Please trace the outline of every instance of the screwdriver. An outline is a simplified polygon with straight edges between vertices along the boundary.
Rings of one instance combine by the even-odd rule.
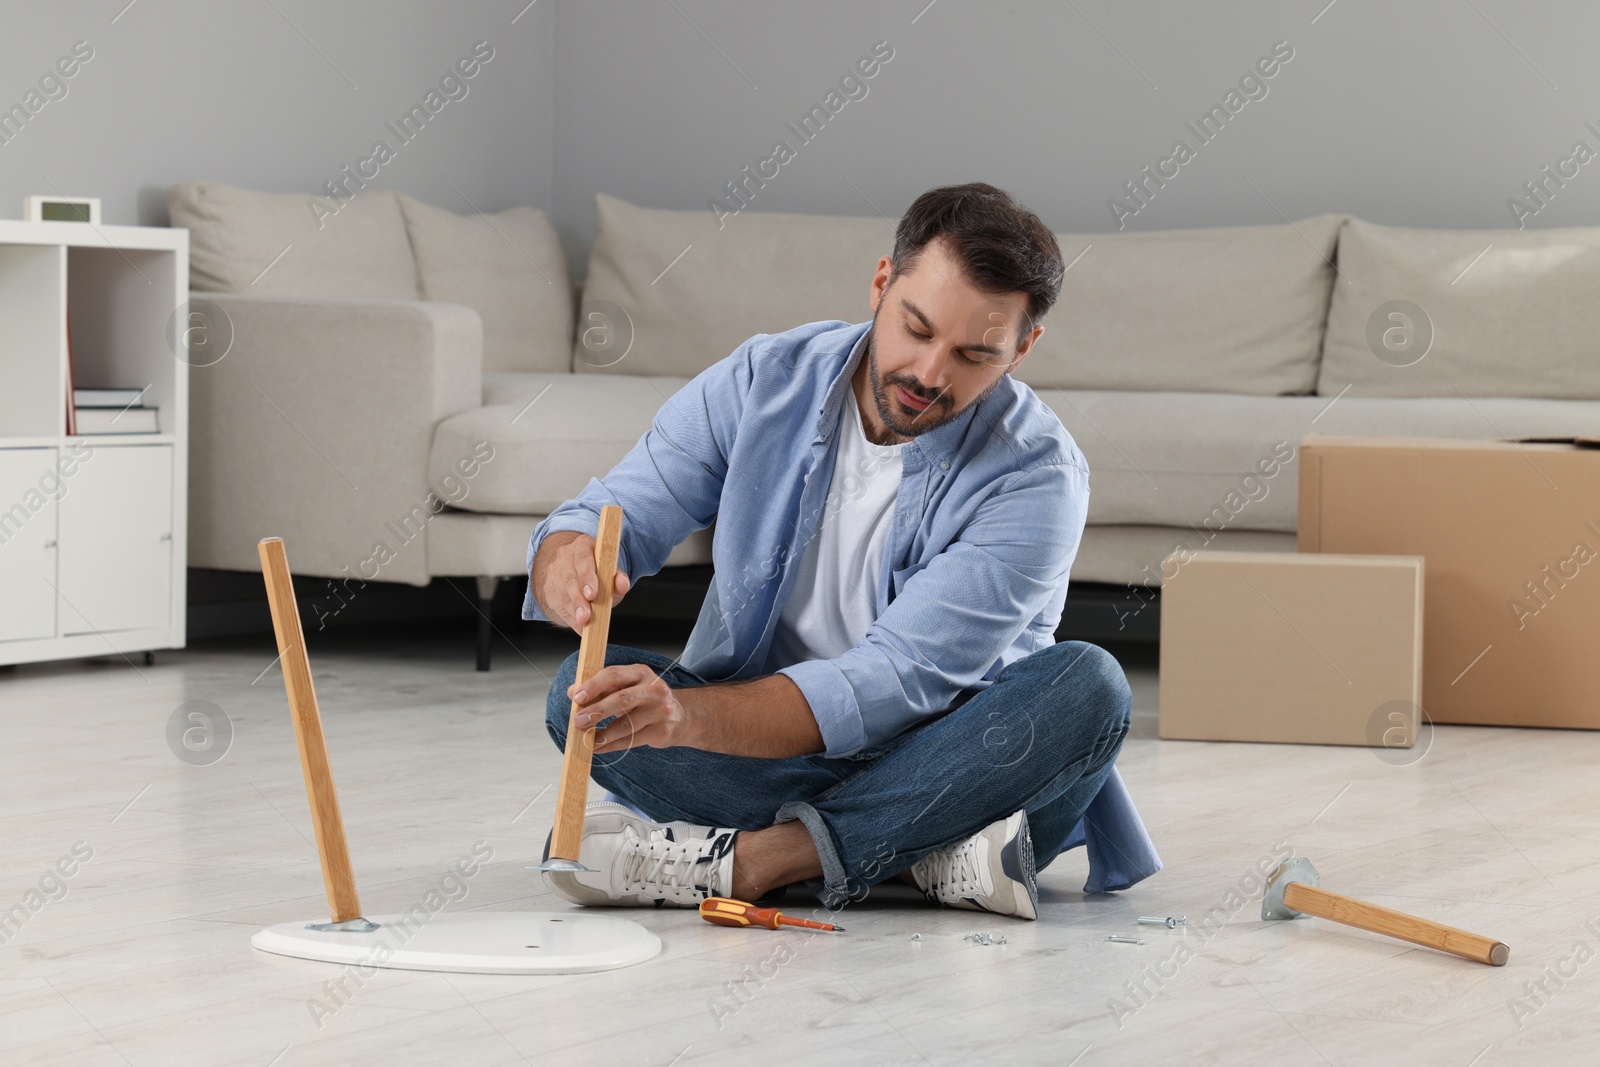
[[[733,927],[750,927],[755,926],[777,930],[781,925],[840,932],[844,930],[842,926],[789,917],[772,908],[759,908],[749,903],[729,898],[711,897],[703,901],[699,907],[699,914],[705,920],[714,924]]]

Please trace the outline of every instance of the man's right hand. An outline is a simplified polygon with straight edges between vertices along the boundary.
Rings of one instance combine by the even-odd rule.
[[[534,560],[530,580],[536,601],[551,620],[580,633],[591,618],[599,581],[595,563],[595,538],[577,531],[557,531],[544,536]],[[631,587],[628,576],[618,568],[615,575],[612,605],[619,603]]]

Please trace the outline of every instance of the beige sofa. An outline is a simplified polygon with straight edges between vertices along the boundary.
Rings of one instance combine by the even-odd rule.
[[[501,577],[522,578],[528,537],[538,519],[622,458],[672,392],[750,336],[825,318],[864,322],[873,266],[892,247],[892,220],[744,213],[717,221],[709,212],[653,210],[598,196],[599,231],[579,305],[554,230],[532,208],[464,218],[389,192],[363,191],[318,226],[304,196],[260,194],[202,181],[170,190],[172,224],[191,230],[193,298],[233,332],[227,357],[192,374],[191,567],[257,570],[256,541],[267,531],[286,536],[295,572],[329,579],[328,613],[366,580],[424,584],[436,576],[474,576],[485,599]],[[1442,231],[1395,229],[1329,214],[1288,224],[1152,233],[1058,235],[1069,269],[1043,339],[1016,373],[1060,416],[1092,466],[1089,524],[1072,576],[1078,582],[1158,585],[1160,562],[1178,545],[1293,550],[1297,444],[1306,433],[1439,435],[1465,437],[1600,436],[1600,311],[1591,297],[1600,278],[1600,230]],[[709,563],[710,529],[680,544],[667,566]],[[487,627],[478,665],[487,668]]]

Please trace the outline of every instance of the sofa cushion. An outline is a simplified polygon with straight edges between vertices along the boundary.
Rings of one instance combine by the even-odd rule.
[[[531,399],[553,380],[553,376],[565,372],[485,372],[482,376],[482,406],[523,402]]]
[[[1312,393],[1316,381],[1322,334],[1333,276],[1332,257],[1342,216],[1324,215],[1289,224],[1155,232],[1057,236],[1067,269],[1058,301],[1044,321],[1045,333],[1014,375],[1037,388],[1186,391],[1266,395]]]
[[[570,368],[573,318],[572,289],[564,255],[555,231],[542,210],[520,206],[491,215],[461,216],[402,195],[399,202],[410,237],[422,299],[463,304],[476,310],[483,320],[484,336],[483,364],[485,371],[566,371]]]
[[[1226,394],[1039,390],[1072,435],[1090,466],[1089,523],[1161,525],[1203,530],[1242,529],[1294,532],[1297,518],[1298,445],[1307,433],[1481,438],[1600,435],[1600,402],[1527,399],[1316,397],[1262,397]]]
[[[296,194],[261,193],[212,181],[196,181],[172,186],[167,193],[172,226],[190,231],[190,286],[197,291],[244,292],[343,299],[418,299],[418,276],[396,193],[382,190],[364,189],[333,215],[314,216],[310,204],[328,204],[327,198]]]
[[[495,376],[496,403],[443,419],[435,430],[428,468],[428,485],[457,508],[477,512],[544,515],[575,495],[594,477],[606,474],[637,443],[664,402],[689,380],[681,377],[533,373]],[[458,466],[481,440],[491,443],[495,453],[468,479]]]
[[[434,576],[518,576],[525,585],[524,570],[530,537],[540,518],[534,516],[482,514],[446,510],[429,521],[426,548],[428,574]],[[712,563],[713,526],[693,533],[668,554],[664,567]],[[1293,551],[1294,538],[1288,537],[1289,547]]]
[[[1092,477],[1088,523],[1172,527],[1197,531],[1248,530],[1294,533],[1297,519],[1298,447],[1305,434],[1438,436],[1467,438],[1600,436],[1600,402],[1508,398],[1268,397],[1210,393],[1038,390],[1038,395],[1057,414],[1088,460]],[[501,373],[484,376],[484,407],[449,417],[435,431],[428,484],[448,501],[461,493],[441,481],[479,440],[491,441],[496,451],[455,506],[472,511],[544,515],[613,467],[648,429],[656,411],[688,379],[650,376]],[[608,411],[604,421],[585,414],[598,408]]]
[[[1298,543],[1293,533],[1226,529],[1214,534],[1203,534],[1192,529],[1167,526],[1088,525],[1085,530],[1070,572],[1070,581],[1127,584],[1133,586],[1160,586],[1163,561],[1180,548],[1259,552],[1268,551],[1296,552]],[[1117,622],[1120,630],[1153,621],[1146,615],[1153,595],[1129,589],[1106,605],[1105,623]]]
[[[1192,390],[1257,394],[1310,393],[1314,387],[1340,216],[1327,215],[1288,225],[1086,236],[1057,235],[1068,262],[1089,250],[1066,274],[1061,299],[1046,320],[1047,331],[1016,377],[1038,387]],[[896,222],[879,218],[745,212],[719,221],[712,212],[644,209],[603,194],[596,197],[600,228],[590,261],[573,353],[578,372],[695,375],[752,336],[827,318],[859,322],[869,317],[868,291],[878,258],[892,251]]]
[[[580,373],[695,376],[757,333],[777,333],[812,321],[835,319],[859,323],[870,317],[868,293],[878,259],[892,251],[895,222],[882,219],[745,212],[719,221],[709,210],[679,211],[642,208],[603,194],[596,197],[600,231],[590,257],[574,348],[573,368]]]
[[[1356,394],[1398,396],[1507,396],[1600,399],[1600,251],[1600,226],[1542,231],[1396,229],[1351,218],[1341,233],[1337,252],[1342,279],[1333,295],[1318,392],[1332,396],[1349,387]],[[1423,313],[1387,307],[1391,301],[1408,301]],[[1396,311],[1413,321],[1391,318]]]

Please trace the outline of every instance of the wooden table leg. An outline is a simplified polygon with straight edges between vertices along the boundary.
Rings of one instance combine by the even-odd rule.
[[[566,868],[578,862],[594,746],[594,728],[581,729],[578,725],[579,704],[572,702],[569,712],[569,722],[549,853],[550,860],[567,861]],[[581,635],[576,682],[581,684],[604,666],[623,516],[622,507],[615,505],[602,506],[595,548],[598,585],[590,617]]]
[[[293,587],[281,538],[264,538],[258,546],[311,812],[332,923],[361,919],[361,911],[325,742]]]

